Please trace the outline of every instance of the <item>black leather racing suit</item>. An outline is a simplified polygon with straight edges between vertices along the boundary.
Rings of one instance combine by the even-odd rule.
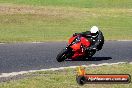
[[[91,43],[91,46],[87,48],[93,49],[96,48],[97,50],[101,50],[104,43],[104,37],[102,32],[100,31],[98,32],[98,36],[94,38],[93,36],[92,38],[92,35],[90,31],[85,31],[87,32],[77,33],[73,34],[73,36],[78,35],[80,35],[87,38]]]

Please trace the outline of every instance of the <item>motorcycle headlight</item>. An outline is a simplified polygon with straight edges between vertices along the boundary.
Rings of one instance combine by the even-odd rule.
[[[75,42],[77,43],[81,41],[80,38],[76,38]]]

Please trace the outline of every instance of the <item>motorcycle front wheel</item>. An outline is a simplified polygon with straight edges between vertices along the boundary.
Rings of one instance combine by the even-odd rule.
[[[58,62],[61,62],[68,58],[68,54],[69,50],[67,49],[63,49],[57,56],[56,58]]]

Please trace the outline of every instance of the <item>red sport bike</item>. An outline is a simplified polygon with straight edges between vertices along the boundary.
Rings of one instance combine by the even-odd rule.
[[[77,59],[78,58],[84,59],[85,58],[91,58],[96,52],[96,50],[86,50],[86,47],[90,47],[91,46],[91,42],[87,39],[84,37],[80,35],[75,35],[77,36],[72,36],[69,40],[69,42],[66,48],[61,51],[57,56],[56,58],[58,62],[61,62],[69,58],[73,60]]]

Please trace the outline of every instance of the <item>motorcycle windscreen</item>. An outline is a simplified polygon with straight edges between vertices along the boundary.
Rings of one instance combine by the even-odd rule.
[[[73,41],[77,36],[73,37],[71,37],[68,42],[68,44],[71,44]]]

